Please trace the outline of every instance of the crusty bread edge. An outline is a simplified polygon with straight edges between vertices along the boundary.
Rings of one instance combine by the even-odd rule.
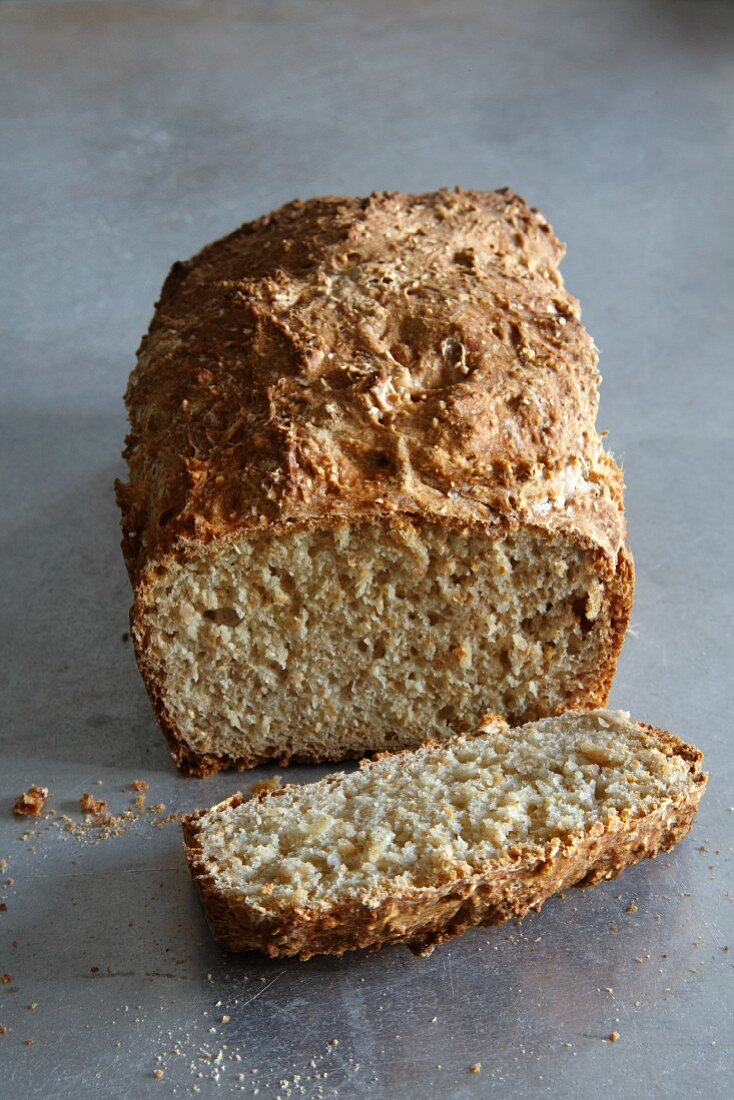
[[[166,707],[160,674],[147,655],[141,621],[143,611],[146,585],[144,579],[138,588],[130,615],[131,634],[137,665],[147,690],[156,721],[166,740],[174,762],[181,772],[192,777],[206,777],[228,768],[244,771],[275,759],[284,767],[289,764],[337,762],[358,758],[363,754],[350,752],[340,756],[317,751],[306,751],[296,754],[243,753],[237,756],[199,752],[189,744]],[[623,545],[618,552],[614,576],[610,589],[610,626],[606,640],[606,655],[593,676],[588,677],[586,688],[565,700],[550,717],[568,710],[599,708],[606,704],[630,617],[635,585],[633,558],[627,546]],[[507,534],[507,526],[483,529],[489,537],[500,538]],[[539,534],[548,534],[543,528],[532,528]],[[608,558],[600,553],[600,558],[608,568]],[[579,545],[586,546],[586,540],[579,538]],[[414,522],[420,517],[411,516]]]
[[[666,798],[650,813],[612,815],[606,822],[594,822],[581,833],[536,847],[519,847],[472,877],[449,879],[407,897],[391,896],[353,900],[328,910],[307,908],[267,913],[221,891],[201,855],[199,821],[208,809],[188,815],[182,821],[187,861],[213,935],[229,951],[259,950],[272,957],[299,956],[303,961],[316,954],[338,954],[357,948],[379,949],[385,943],[404,943],[416,954],[429,955],[434,947],[477,925],[494,925],[537,909],[553,894],[574,885],[592,885],[618,876],[626,867],[674,847],[688,833],[709,776],[701,771],[703,756],[699,750],[660,728],[638,723],[658,740],[659,748],[668,755],[679,755],[689,766],[688,784],[673,798]],[[289,788],[258,794],[260,800],[279,796]],[[244,796],[237,795],[221,805],[239,806]]]

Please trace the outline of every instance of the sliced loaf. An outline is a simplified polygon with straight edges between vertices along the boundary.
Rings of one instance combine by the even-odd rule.
[[[117,487],[123,515],[123,547],[134,590],[132,631],[137,659],[157,716],[180,768],[198,774],[268,760],[336,760],[416,745],[471,729],[489,711],[522,722],[575,708],[604,705],[629,616],[633,586],[632,558],[626,546],[621,476],[595,428],[598,399],[597,353],[558,271],[563,249],[544,217],[512,192],[443,191],[422,195],[385,194],[295,202],[240,229],[171,270],[127,391],[129,480]]]
[[[565,715],[512,729],[492,718],[473,736],[457,736],[445,743],[380,757],[349,774],[340,773],[306,786],[289,786],[245,801],[240,794],[184,820],[186,854],[214,936],[229,950],[259,949],[272,956],[341,953],[349,949],[402,941],[422,955],[471,926],[520,917],[558,890],[617,876],[626,866],[674,846],[689,829],[707,778],[701,771],[702,753],[667,732],[632,721],[623,712],[597,711]]]

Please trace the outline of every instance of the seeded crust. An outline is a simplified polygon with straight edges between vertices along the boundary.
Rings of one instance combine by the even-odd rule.
[[[367,198],[328,198],[294,202],[235,231],[170,271],[125,396],[131,424],[126,450],[130,478],[116,487],[122,514],[123,550],[134,591],[131,626],[137,660],[159,723],[181,770],[203,776],[227,766],[247,768],[273,756],[264,753],[218,754],[193,749],[166,708],[160,670],[150,656],[145,618],[152,580],[198,548],[267,532],[271,538],[343,523],[432,522],[497,538],[524,526],[550,539],[561,534],[594,552],[611,614],[595,676],[558,708],[604,705],[630,614],[634,583],[632,560],[625,543],[621,472],[603,448],[595,424],[598,402],[597,351],[581,323],[578,303],[564,288],[557,268],[564,251],[542,214],[511,191],[483,192],[456,190],[417,195],[378,192]],[[290,759],[314,762],[328,757],[306,742]]]
[[[686,786],[648,811],[624,812],[613,818],[593,822],[583,831],[536,846],[511,847],[481,871],[465,878],[456,878],[449,869],[429,887],[407,897],[398,894],[355,898],[329,908],[284,908],[268,913],[256,910],[247,900],[224,892],[218,885],[215,870],[202,859],[199,832],[201,819],[212,810],[197,811],[182,819],[186,855],[212,934],[229,951],[259,950],[272,957],[297,956],[305,960],[316,954],[338,954],[357,948],[379,949],[383,944],[404,943],[416,955],[429,955],[435,947],[477,925],[491,926],[539,909],[548,897],[572,886],[590,886],[618,876],[628,866],[673,848],[689,831],[708,778],[702,771],[702,752],[666,731],[643,723],[637,723],[656,739],[659,749],[669,757],[678,756],[689,766]],[[240,805],[245,799],[237,794],[211,810]],[[288,787],[255,796],[260,800],[281,797]],[[393,756],[397,758],[427,752],[429,744]],[[362,761],[360,768],[372,768],[373,761]],[[339,784],[339,774],[327,780]]]

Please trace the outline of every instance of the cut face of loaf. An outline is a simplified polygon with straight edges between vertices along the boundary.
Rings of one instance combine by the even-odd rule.
[[[199,775],[230,765],[246,768],[266,759],[338,760],[469,730],[490,710],[518,721],[605,703],[633,600],[633,569],[625,541],[621,475],[596,433],[597,389],[596,352],[557,270],[563,249],[542,215],[511,192],[444,191],[418,196],[389,194],[293,203],[215,243],[171,271],[127,389],[129,483],[119,485],[125,555],[135,593],[132,626],[136,655],[159,721],[180,767]]]
[[[491,720],[479,733],[366,762],[355,773],[334,775],[311,785],[286,787],[244,802],[240,795],[184,819],[187,857],[214,935],[229,950],[259,949],[272,956],[341,953],[349,949],[403,941],[419,954],[475,925],[496,923],[523,915],[559,889],[613,877],[631,864],[674,846],[688,831],[706,783],[700,751],[661,730],[631,722],[623,712],[594,711],[545,720],[513,729]]]
[[[161,701],[173,729],[185,730],[188,749],[247,766],[273,757],[331,761],[364,755],[365,751],[413,747],[427,738],[444,741],[458,729],[470,729],[480,713],[500,713],[522,722],[591,699],[604,702],[628,600],[623,581],[596,553],[566,540],[524,530],[494,538],[485,531],[405,524],[364,524],[237,540],[207,548],[166,570],[152,582],[136,624],[145,641],[143,650],[152,682],[160,685]]]

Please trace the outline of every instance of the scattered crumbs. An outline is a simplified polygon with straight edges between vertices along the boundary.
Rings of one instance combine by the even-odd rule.
[[[339,1044],[339,1040],[335,1038],[330,1041],[328,1045],[332,1048],[336,1048]]]
[[[610,926],[610,931],[616,934],[619,930],[618,924],[616,920],[612,920]]]
[[[0,912],[3,912],[7,910],[7,904],[4,902],[0,902]]]
[[[8,1030],[5,1026],[1,1025],[0,1026],[0,1036],[2,1036],[6,1034]]]
[[[160,1068],[155,1068],[153,1071],[152,1076],[156,1079],[161,1080],[164,1076],[164,1070]]]
[[[150,806],[148,812],[151,813],[162,813],[166,808],[165,803],[158,803]]]
[[[230,1015],[224,1014],[221,1018],[221,1024],[225,1024],[229,1023],[231,1019]]]
[[[276,775],[270,778],[259,780],[251,785],[249,789],[251,796],[255,797],[257,795],[270,793],[281,788],[283,784],[280,775]]]
[[[613,993],[613,988],[611,987],[603,987],[602,991],[606,993]]]
[[[481,1062],[476,1062],[471,1065],[469,1070],[471,1074],[476,1074],[480,1073],[481,1069]]]
[[[626,912],[630,913],[634,913],[638,911],[638,905],[632,900],[627,907]]]
[[[12,974],[5,972],[2,976],[2,984],[9,984],[12,980]]]
[[[89,792],[84,792],[79,801],[81,811],[86,815],[100,815],[106,812],[107,808],[107,801],[95,799]]]
[[[722,947],[722,951],[725,952],[729,952],[730,948],[729,945],[726,945]]]
[[[439,1017],[435,1016],[431,1019],[431,1023],[436,1023],[438,1020],[438,1018]]]
[[[615,1030],[610,1033],[608,1037],[610,1042],[617,1042],[620,1037],[620,1033]]]
[[[0,873],[5,873],[7,870],[9,865],[7,859],[3,858],[0,861]]]
[[[28,1038],[24,1040],[24,1044],[29,1047],[33,1045],[34,1044],[34,1040],[32,1038]]]
[[[37,1002],[32,1002],[32,1003],[28,1005],[28,1009],[32,1011],[33,1011],[37,1010],[39,1006]]]
[[[134,780],[129,785],[131,790],[138,792],[143,792],[149,790],[149,785],[146,781],[142,780]]]
[[[39,816],[42,811],[49,796],[49,788],[33,785],[17,797],[13,806],[13,812],[17,815],[21,815]]]

